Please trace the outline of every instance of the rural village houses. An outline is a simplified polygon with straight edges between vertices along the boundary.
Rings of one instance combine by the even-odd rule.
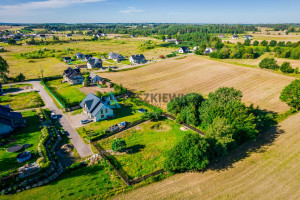
[[[119,62],[125,59],[124,58],[121,54],[120,54],[112,52],[111,51],[108,55],[108,58],[113,60],[117,62]]]
[[[71,57],[63,57],[63,61],[67,63],[71,62]]]
[[[232,39],[239,39],[239,36],[238,35],[234,35],[233,34]]]
[[[95,121],[95,122],[98,121],[103,120],[110,117],[113,117],[113,110],[109,105],[105,103],[106,99],[103,98],[101,99],[93,94],[91,93],[89,93],[85,98],[80,104],[80,105],[83,109],[83,115],[89,119]]]
[[[208,47],[210,48],[206,48],[204,52],[205,54],[209,54],[217,50],[216,48],[212,48]]]
[[[92,59],[91,57],[88,61],[87,59],[87,68],[89,69],[98,68],[102,68],[102,60],[94,57]]]
[[[65,70],[63,74],[64,80],[65,81],[69,82],[71,85],[80,84],[84,81],[84,77],[81,75],[80,70],[79,68],[73,69],[75,68],[70,67],[66,70]]]
[[[182,46],[179,50],[178,52],[181,53],[189,53],[189,48],[185,46]]]
[[[13,110],[8,106],[6,106],[0,105],[0,136],[12,132],[15,128],[24,126],[24,120],[21,113],[17,112],[13,112]]]
[[[137,63],[145,63],[146,61],[146,60],[143,54],[140,54],[136,55],[131,55],[129,59],[129,60],[132,64]]]
[[[177,46],[179,43],[177,39],[165,39],[164,41],[168,43],[175,43]]]
[[[90,79],[90,83],[95,84],[99,83],[99,82],[101,78],[97,75],[94,73],[92,71],[88,77]]]

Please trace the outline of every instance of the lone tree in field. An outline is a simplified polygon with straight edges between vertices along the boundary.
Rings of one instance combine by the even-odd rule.
[[[247,38],[244,42],[244,46],[250,46],[251,40]]]
[[[300,109],[300,79],[297,79],[292,82],[292,83],[285,87],[281,93],[280,98],[280,100],[286,103],[290,106],[298,110]]]
[[[289,62],[285,62],[280,66],[280,70],[284,73],[293,73],[294,71],[295,70],[291,67]]]
[[[9,72],[8,67],[9,69],[9,66],[5,60],[0,56],[0,78],[1,78],[3,82],[7,82],[8,77],[7,75]]]
[[[112,150],[116,152],[120,152],[124,151],[125,147],[126,149],[126,144],[125,140],[120,140],[122,139],[118,138],[114,140],[112,144]]]
[[[259,67],[262,68],[271,69],[275,70],[279,68],[278,64],[277,66],[277,61],[273,58],[265,58],[259,63]]]
[[[253,46],[258,46],[259,44],[259,43],[256,39],[253,43]]]

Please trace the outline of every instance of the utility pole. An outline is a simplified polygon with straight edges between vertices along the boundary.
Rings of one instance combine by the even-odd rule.
[[[44,71],[41,65],[40,66],[40,69],[42,76],[43,79],[43,73]]]

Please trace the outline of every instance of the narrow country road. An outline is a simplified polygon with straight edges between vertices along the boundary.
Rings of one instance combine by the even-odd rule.
[[[60,123],[63,126],[64,130],[68,132],[70,140],[74,146],[81,158],[88,156],[92,154],[90,147],[86,144],[84,142],[76,131],[77,130],[74,130],[69,121],[70,120],[68,116],[63,113],[56,105],[52,99],[41,84],[40,85],[40,80],[33,80],[35,81],[30,81],[24,82],[22,83],[27,83],[32,84],[34,88],[38,91],[45,104],[45,107],[49,108],[50,110],[55,112],[58,116],[62,116],[58,119]]]

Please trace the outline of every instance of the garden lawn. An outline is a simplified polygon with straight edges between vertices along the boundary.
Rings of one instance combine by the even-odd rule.
[[[40,140],[41,131],[38,116],[37,116],[35,111],[24,111],[26,112],[22,112],[22,116],[26,121],[27,122],[26,127],[16,129],[14,134],[10,137],[12,143],[1,146],[0,151],[0,173],[9,169],[18,167],[22,166],[26,163],[30,163],[35,161],[37,159],[35,158],[32,159],[27,162],[20,164],[17,162],[16,157],[22,150],[20,152],[14,153],[10,153],[6,151],[7,148],[14,145],[19,144],[23,145],[26,144],[31,144],[32,146],[26,150],[32,151],[30,150],[37,150],[37,147]]]
[[[115,117],[97,122],[90,123],[83,127],[78,128],[77,131],[85,140],[86,136],[87,138],[86,131],[96,134],[100,134],[106,129],[111,126],[125,121],[129,122],[133,122],[142,119],[143,113],[139,113],[137,110],[141,108],[147,109],[148,111],[152,111],[152,109],[144,105],[137,105],[130,100],[131,99],[128,99],[118,102],[121,107],[122,108],[113,108]]]
[[[44,106],[44,103],[40,96],[37,92],[31,91],[33,92],[26,92],[15,94],[10,94],[3,96],[0,97],[0,104],[3,105],[9,104],[12,109],[15,110],[21,110],[25,109],[36,108]]]
[[[49,183],[48,185],[24,191],[20,193],[10,196],[5,196],[4,199],[13,199],[17,200],[20,199],[24,200],[29,199],[87,199],[93,197],[99,199],[103,199],[117,191],[121,190],[125,187],[124,183],[120,179],[120,178],[115,176],[113,171],[113,176],[110,170],[108,173],[107,167],[102,163],[87,167],[81,168],[63,175],[59,179]]]
[[[46,84],[52,91],[55,95],[67,105],[69,105],[69,107],[79,105],[80,103],[86,96],[84,93],[79,90],[79,88],[83,87],[81,84],[77,85],[71,85],[70,83],[66,82],[67,83],[62,83],[62,79],[58,79],[54,80],[51,80],[46,82]]]
[[[172,148],[177,142],[181,140],[184,135],[188,133],[192,133],[197,134],[190,130],[184,131],[180,130],[180,125],[177,125],[175,122],[168,119],[163,120],[154,122],[149,121],[134,127],[128,130],[104,139],[100,140],[96,145],[100,145],[106,150],[112,150],[112,143],[115,138],[120,138],[126,141],[126,150],[132,150],[132,154],[127,154],[125,153],[117,155],[110,156],[110,158],[117,168],[131,179],[143,176],[161,169],[163,169],[164,160],[166,159],[166,152]]]

